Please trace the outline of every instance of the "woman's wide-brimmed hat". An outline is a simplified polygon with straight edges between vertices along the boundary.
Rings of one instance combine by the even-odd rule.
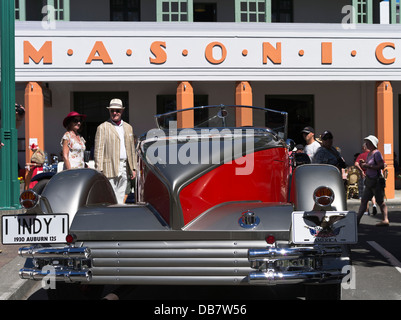
[[[82,121],[85,120],[86,116],[87,115],[81,114],[77,113],[79,112],[73,111],[71,112],[64,118],[63,123],[63,125],[66,129],[69,122],[69,119],[75,117],[81,117]]]

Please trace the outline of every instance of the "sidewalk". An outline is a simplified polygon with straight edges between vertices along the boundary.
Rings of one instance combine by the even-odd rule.
[[[19,300],[26,299],[32,293],[41,286],[41,281],[23,280],[19,276],[19,271],[23,266],[25,262],[24,258],[18,256],[18,249],[25,245],[2,245],[0,242],[0,300]],[[395,198],[386,201],[389,211],[401,211],[401,190],[395,190]],[[357,211],[361,200],[355,199],[351,199],[347,201],[348,206],[348,210]],[[0,219],[2,215],[16,214],[23,213],[25,210],[0,210]],[[390,225],[391,223],[391,216],[390,218]]]
[[[25,298],[38,284],[39,282],[20,279],[18,271],[24,266],[25,260],[24,258],[18,256],[18,250],[22,245],[4,245],[0,243],[0,300],[20,300]],[[2,215],[19,214],[24,213],[25,210],[0,210],[0,220]]]

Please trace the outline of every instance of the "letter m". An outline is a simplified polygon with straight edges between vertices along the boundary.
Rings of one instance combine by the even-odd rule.
[[[24,41],[24,64],[29,64],[29,59],[30,59],[37,64],[43,59],[43,64],[52,64],[52,41],[46,41],[39,50],[39,51],[36,50],[29,41]]]

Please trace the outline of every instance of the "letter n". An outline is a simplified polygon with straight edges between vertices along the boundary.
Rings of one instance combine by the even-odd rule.
[[[267,58],[274,64],[281,64],[281,42],[276,43],[276,48],[275,48],[268,42],[264,42],[263,45],[263,64],[267,64]]]
[[[46,64],[52,64],[52,41],[46,41],[41,48],[40,48],[38,52],[32,45],[29,41],[24,41],[23,45],[24,51],[24,64],[29,64],[29,59],[30,59],[37,64],[43,59],[43,63]]]

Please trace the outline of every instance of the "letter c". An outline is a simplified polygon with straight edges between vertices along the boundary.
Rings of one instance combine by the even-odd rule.
[[[395,49],[395,47],[394,43],[389,42],[385,42],[380,44],[376,47],[376,52],[375,52],[377,60],[381,63],[386,65],[394,63],[396,58],[389,59],[385,58],[383,54],[383,50],[387,47],[392,47],[390,48]]]

